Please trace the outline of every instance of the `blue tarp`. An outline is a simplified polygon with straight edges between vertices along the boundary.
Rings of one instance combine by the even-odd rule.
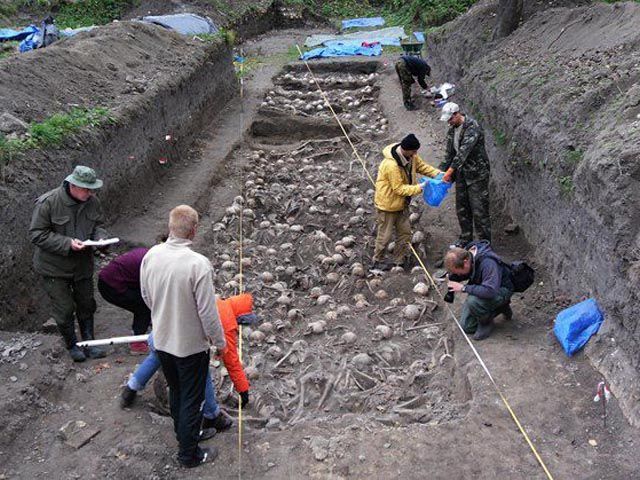
[[[32,35],[38,31],[38,29],[35,25],[31,25],[20,30],[6,29],[0,29],[0,42],[7,41],[18,41],[23,40],[29,36]]]
[[[38,29],[35,25],[31,25],[21,30],[5,29],[0,29],[0,42],[5,41],[20,41],[38,31]]]
[[[585,345],[592,335],[598,331],[604,319],[603,315],[597,303],[594,299],[587,299],[560,312],[557,316],[554,325],[554,333],[561,344],[567,355],[571,356]]]
[[[345,56],[379,56],[382,52],[382,46],[378,44],[368,47],[358,46],[349,44],[345,45],[338,44],[334,44],[329,47],[322,47],[314,49],[304,53],[300,58],[303,60],[308,60],[314,58],[321,58]]]
[[[374,17],[370,18],[359,18],[344,20],[342,22],[342,29],[354,28],[363,27],[370,27],[381,26],[385,24],[385,20],[381,17]]]
[[[176,31],[181,34],[185,35],[214,34],[218,32],[218,29],[210,19],[198,15],[186,13],[187,14],[181,14],[154,16],[146,16],[141,19],[144,22],[156,24]]]

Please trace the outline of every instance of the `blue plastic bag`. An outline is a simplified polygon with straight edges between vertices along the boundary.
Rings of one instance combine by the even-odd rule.
[[[554,333],[568,356],[571,356],[585,345],[592,335],[598,331],[604,319],[603,315],[597,303],[594,299],[588,299],[562,311],[557,315],[554,326]]]
[[[442,181],[443,174],[442,173],[434,178],[430,178],[426,179],[425,186],[423,190],[423,197],[425,202],[429,205],[438,208],[446,196],[448,191],[451,187],[452,183]]]

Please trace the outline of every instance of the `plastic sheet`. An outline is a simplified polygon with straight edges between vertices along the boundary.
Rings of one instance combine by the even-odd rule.
[[[451,183],[445,182],[442,180],[443,174],[439,174],[436,178],[427,178],[425,182],[425,186],[423,190],[423,200],[429,205],[435,207],[439,207],[442,202],[443,201],[452,185]]]
[[[382,26],[385,24],[385,20],[381,17],[373,17],[369,18],[359,18],[343,20],[342,23],[342,29],[368,27]]]
[[[587,299],[560,312],[555,319],[554,328],[554,333],[568,356],[571,356],[585,345],[593,334],[597,333],[604,319],[603,315],[595,299]]]
[[[317,48],[304,53],[300,58],[303,60],[307,60],[315,58],[322,58],[346,56],[379,56],[382,52],[382,47],[378,44],[370,46],[358,46],[350,44],[343,45],[339,44],[333,44],[330,46]]]
[[[175,31],[181,34],[186,35],[211,34],[217,33],[218,29],[212,21],[208,18],[193,14],[186,13],[181,14],[154,16],[146,16],[141,18],[143,22],[156,24]]]

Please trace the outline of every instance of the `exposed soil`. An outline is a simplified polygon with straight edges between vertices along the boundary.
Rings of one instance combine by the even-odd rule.
[[[599,334],[590,341],[587,350],[593,361],[606,376],[631,421],[640,425],[638,366],[640,342],[637,320],[640,309],[638,290],[640,255],[639,217],[640,181],[638,166],[640,143],[639,34],[640,6],[633,2],[620,2],[613,5],[596,4],[579,8],[553,8],[530,16],[513,34],[499,42],[488,42],[495,20],[496,2],[485,2],[430,37],[430,50],[439,79],[453,81],[458,85],[457,101],[483,122],[488,133],[494,191],[498,199],[535,247],[535,256],[549,266],[551,284],[556,296],[565,296],[572,304],[587,296],[597,299],[607,316]]]
[[[245,55],[274,55],[244,83],[244,98],[230,103],[204,132],[185,165],[177,165],[151,190],[147,202],[111,227],[130,243],[152,241],[175,203],[196,203],[204,217],[196,248],[210,257],[218,272],[215,286],[223,296],[239,290],[239,217],[243,226],[243,287],[255,293],[262,324],[244,330],[244,359],[251,369],[253,402],[245,416],[240,458],[237,431],[220,434],[209,442],[220,449],[220,460],[191,472],[178,468],[174,458],[176,446],[170,418],[161,415],[152,387],[147,389],[129,412],[118,409],[119,387],[137,363],[124,346],[113,348],[105,360],[72,365],[56,335],[0,333],[0,405],[8,420],[0,426],[0,475],[10,478],[230,478],[331,478],[544,478],[544,474],[432,288],[424,296],[412,292],[416,283],[428,283],[421,272],[368,272],[374,231],[371,185],[358,160],[330,121],[326,106],[301,65],[282,70],[274,60],[309,32],[288,30],[244,44]],[[581,354],[568,360],[548,333],[554,313],[568,300],[554,293],[543,264],[536,264],[539,284],[514,300],[515,321],[500,326],[493,337],[477,346],[555,478],[631,479],[640,474],[634,452],[639,433],[627,425],[615,398],[609,403],[606,428],[593,396],[599,377]],[[321,84],[345,124],[368,170],[374,175],[382,147],[412,130],[421,140],[423,157],[435,166],[443,153],[444,128],[425,101],[423,111],[407,113],[403,107],[391,56],[378,61],[311,63]],[[451,197],[440,209],[426,209],[420,198],[414,201],[416,243],[430,270],[458,231]],[[528,258],[532,253],[522,234],[507,236],[501,232],[506,219],[494,198],[495,249],[507,259]],[[96,318],[99,337],[129,334],[130,314],[102,302]],[[89,443],[76,451],[57,437],[60,428],[75,419],[101,430]],[[236,407],[222,369],[216,369],[219,397],[232,417]],[[295,135],[285,138],[274,119],[295,127]],[[417,304],[420,318],[408,318],[404,308]]]

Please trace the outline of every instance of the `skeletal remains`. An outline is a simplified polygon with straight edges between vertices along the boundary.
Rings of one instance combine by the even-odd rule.
[[[208,253],[217,272],[216,284],[222,297],[238,293],[240,283],[253,294],[261,323],[242,328],[245,369],[260,400],[257,419],[265,419],[264,413],[272,412],[282,427],[317,417],[318,412],[337,415],[349,412],[397,415],[415,422],[414,410],[420,419],[446,417],[452,408],[437,402],[447,396],[441,381],[433,390],[429,383],[441,369],[449,375],[452,344],[442,323],[435,323],[431,312],[437,307],[420,267],[409,273],[395,271],[372,275],[368,270],[373,244],[372,227],[374,223],[373,190],[347,145],[340,139],[320,139],[287,146],[264,147],[236,152],[247,165],[237,174],[244,177],[243,195],[235,198],[220,220],[213,223],[207,233]],[[375,106],[378,74],[320,74],[317,79],[340,118],[350,117],[357,131],[384,133],[388,123]],[[308,73],[290,72],[277,79],[276,86],[267,95],[261,108],[280,108],[296,115],[329,116],[324,100]],[[376,168],[381,144],[362,141],[357,148],[371,172]],[[414,229],[412,243],[419,252],[427,238],[419,228],[419,209],[409,216]],[[240,274],[239,223],[243,221],[242,270]],[[221,388],[230,393],[229,382],[222,376]]]

